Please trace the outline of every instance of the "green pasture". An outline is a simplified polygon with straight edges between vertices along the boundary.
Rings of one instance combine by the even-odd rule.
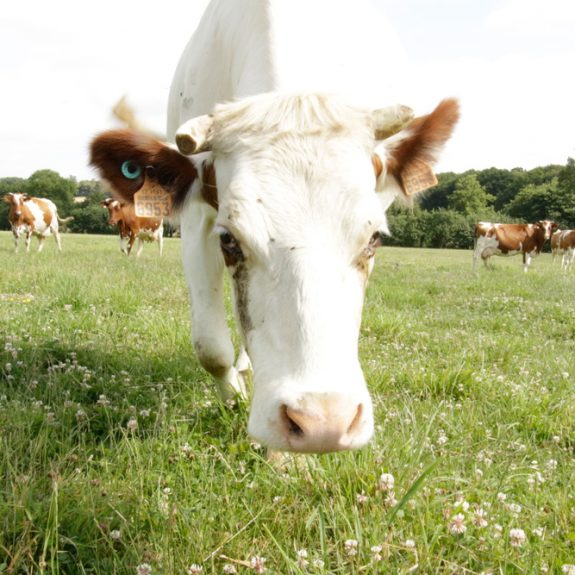
[[[493,258],[494,269],[471,274],[471,251],[381,248],[367,294],[359,353],[375,403],[376,433],[370,446],[354,453],[300,457],[273,465],[245,433],[248,405],[225,407],[218,402],[209,378],[198,365],[189,342],[189,313],[177,239],[166,239],[164,257],[159,258],[156,246],[146,245],[140,259],[123,257],[115,236],[64,235],[61,255],[49,238],[43,253],[14,254],[10,233],[0,232],[0,573],[20,574],[179,575],[235,573],[304,574],[362,574],[575,573],[575,418],[575,274],[564,275],[548,253],[534,260],[530,271],[524,275],[520,258]]]

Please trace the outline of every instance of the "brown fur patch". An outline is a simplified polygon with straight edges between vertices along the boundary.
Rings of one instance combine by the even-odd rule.
[[[450,137],[459,118],[459,103],[453,99],[446,99],[441,102],[431,114],[414,119],[406,129],[409,133],[408,137],[398,141],[396,146],[391,150],[387,166],[389,174],[395,176],[405,193],[404,174],[407,175],[412,167],[422,163],[433,165],[436,161],[439,150]]]
[[[190,188],[198,174],[194,166],[187,158],[155,138],[137,131],[125,130],[112,130],[102,133],[93,140],[90,147],[90,164],[98,169],[101,177],[109,182],[115,194],[128,202],[133,203],[133,196],[143,185],[146,173],[171,195],[174,207],[178,208],[183,204]],[[122,164],[129,160],[136,163],[141,169],[141,174],[133,180],[125,177],[122,173]]]

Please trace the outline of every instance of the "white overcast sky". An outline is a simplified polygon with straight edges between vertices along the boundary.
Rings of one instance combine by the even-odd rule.
[[[174,69],[207,0],[101,0],[93,3],[76,0],[22,0],[4,3],[0,11],[0,177],[15,176],[26,178],[39,169],[50,168],[63,175],[86,179],[97,177],[87,165],[87,146],[93,134],[114,125],[109,109],[125,92],[144,123],[159,131],[164,131],[167,96]],[[568,157],[575,157],[575,0],[374,0],[400,37],[408,57],[408,79],[403,83],[404,102],[418,113],[428,113],[444,96],[458,96],[462,105],[462,120],[436,170],[461,172],[473,168],[531,168],[552,163],[565,164]],[[385,73],[385,58],[394,56],[381,53],[381,73]]]

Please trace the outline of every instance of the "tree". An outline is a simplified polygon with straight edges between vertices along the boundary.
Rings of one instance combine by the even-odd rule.
[[[62,178],[57,172],[50,170],[39,170],[34,173],[28,178],[25,191],[31,196],[50,199],[55,203],[58,208],[58,212],[61,217],[68,215],[73,205],[77,184],[75,180]]]
[[[521,169],[517,168],[512,170],[508,170],[495,168],[490,168],[477,172],[477,179],[486,192],[494,197],[493,206],[495,210],[499,211],[514,198],[521,188],[526,185],[526,173]]]
[[[549,183],[536,185],[530,184],[521,189],[512,201],[508,205],[506,210],[508,214],[514,217],[519,218],[527,222],[535,222],[540,220],[557,218],[556,210],[553,209],[553,198],[557,193],[557,178]]]
[[[485,212],[488,206],[496,198],[486,192],[479,182],[476,175],[470,173],[459,178],[455,185],[455,189],[448,199],[448,208],[465,215],[472,216]]]

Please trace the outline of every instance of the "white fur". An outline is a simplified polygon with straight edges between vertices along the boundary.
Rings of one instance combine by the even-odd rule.
[[[364,105],[377,96],[378,105],[394,103],[388,80],[403,59],[396,48],[382,64],[390,38],[366,0],[213,0],[179,62],[171,89],[168,113],[168,138],[173,139],[179,126],[191,118],[212,112],[217,103],[244,99],[215,109],[212,157],[216,166],[219,206],[218,213],[201,200],[198,182],[180,216],[184,270],[190,294],[194,346],[202,365],[215,376],[224,399],[245,391],[240,366],[233,367],[234,353],[224,310],[222,278],[224,266],[215,226],[226,229],[236,237],[246,257],[243,263],[230,269],[235,287],[235,305],[243,338],[254,369],[254,388],[249,425],[251,435],[275,449],[292,449],[279,420],[281,406],[314,412],[324,396],[336,396],[361,407],[360,421],[341,447],[359,447],[369,440],[373,429],[372,405],[358,359],[358,340],[365,287],[373,262],[366,260],[363,272],[360,265],[373,233],[387,230],[385,212],[399,188],[386,189],[380,181],[377,193],[371,158],[374,145],[370,114]],[[289,94],[301,91],[343,92],[352,106],[334,97],[294,97]],[[201,154],[191,160],[200,165],[207,155]],[[366,74],[366,60],[373,62]]]

